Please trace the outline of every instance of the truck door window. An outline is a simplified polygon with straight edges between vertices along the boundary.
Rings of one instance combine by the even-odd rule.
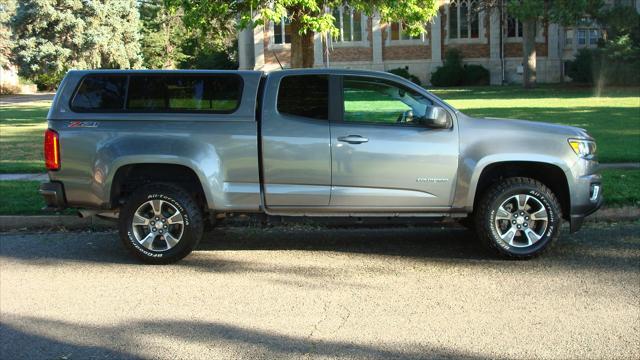
[[[277,107],[278,112],[285,114],[324,120],[328,120],[328,76],[324,75],[295,75],[293,76],[287,76],[281,79],[278,92]]]
[[[102,75],[95,76],[86,76],[82,81],[75,94],[71,103],[72,110],[79,112],[112,111],[121,111],[124,109],[125,93],[127,76]]]
[[[410,90],[399,87],[387,81],[363,77],[345,77],[343,82],[344,114],[342,119],[346,122],[357,122],[402,125],[420,125],[420,119],[424,117],[428,108],[433,103],[423,96]]]

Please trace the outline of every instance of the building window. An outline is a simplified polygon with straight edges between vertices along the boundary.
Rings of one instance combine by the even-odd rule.
[[[291,44],[291,32],[290,19],[286,18],[282,18],[282,20],[278,23],[273,23],[273,44]]]
[[[480,14],[477,8],[476,1],[468,0],[455,0],[450,3],[448,21],[449,22],[448,35],[449,39],[475,39],[479,38],[480,26]]]
[[[411,35],[407,32],[403,23],[400,22],[390,23],[389,29],[390,27],[390,38],[392,41],[403,40],[421,40],[422,38],[421,34],[417,35]]]
[[[577,44],[580,46],[585,46],[586,44],[587,34],[587,30],[585,29],[579,29],[577,32]]]
[[[523,35],[523,27],[522,22],[517,19],[514,17],[508,15],[507,18],[507,37],[512,38],[521,38]]]
[[[571,48],[573,47],[574,37],[574,30],[572,29],[569,29],[565,30],[565,48]]]
[[[341,8],[334,9],[332,13],[335,19],[334,24],[339,30],[339,35],[332,40],[337,42],[356,42],[363,41],[365,36],[364,34],[366,30],[365,26],[366,22],[362,13],[346,7],[339,7]]]
[[[590,29],[588,32],[589,45],[592,46],[597,46],[599,38],[600,38],[600,31],[596,29]]]

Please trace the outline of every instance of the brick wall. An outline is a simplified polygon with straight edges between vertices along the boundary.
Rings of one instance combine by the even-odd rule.
[[[373,54],[372,43],[372,22],[369,18],[367,22],[366,41],[369,47],[361,46],[356,46],[352,47],[344,46],[334,46],[329,52],[329,58],[330,62],[366,61],[372,61]]]
[[[277,65],[279,61],[275,60],[277,55],[277,58],[283,66],[290,64],[291,56],[290,48],[287,44],[281,48],[277,48],[269,49],[269,45],[271,40],[270,24],[268,22],[264,27],[264,58],[265,64],[273,64]]]

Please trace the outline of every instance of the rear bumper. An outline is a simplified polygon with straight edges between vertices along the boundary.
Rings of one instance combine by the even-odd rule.
[[[53,182],[45,182],[40,185],[39,193],[42,195],[46,205],[45,210],[61,210],[66,208],[67,206],[65,197],[63,184],[59,182],[51,181]]]

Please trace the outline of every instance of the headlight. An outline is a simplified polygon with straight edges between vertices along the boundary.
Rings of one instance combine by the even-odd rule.
[[[580,157],[586,159],[593,159],[596,154],[596,142],[589,140],[573,139],[569,139],[568,141],[571,147],[576,154]]]

